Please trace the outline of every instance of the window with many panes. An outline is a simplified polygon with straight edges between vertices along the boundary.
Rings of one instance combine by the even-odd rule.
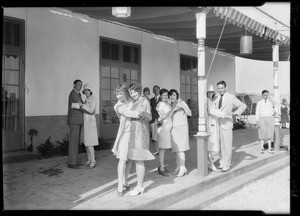
[[[196,101],[198,100],[198,93],[197,72],[197,59],[196,57],[181,55],[180,58],[180,67],[181,71],[180,80],[180,94],[182,99],[186,101],[189,99]]]
[[[113,108],[117,101],[113,91],[118,83],[126,83],[129,85],[140,81],[140,68],[139,64],[140,54],[140,46],[126,43],[124,42],[101,38],[100,40],[101,60],[101,65],[100,69],[101,77],[101,90],[100,107],[102,119],[102,124],[109,124],[118,123],[119,120]]]

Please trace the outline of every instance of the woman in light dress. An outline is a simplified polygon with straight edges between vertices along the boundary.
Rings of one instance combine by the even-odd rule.
[[[135,161],[136,166],[137,178],[137,185],[134,189],[129,192],[129,195],[135,196],[141,194],[143,194],[144,190],[143,184],[145,172],[145,165],[143,161],[156,159],[153,155],[149,150],[150,139],[149,138],[150,134],[149,127],[149,123],[152,118],[150,104],[149,100],[141,95],[142,93],[142,86],[138,83],[134,83],[129,86],[129,90],[130,96],[134,99],[134,103],[131,109],[133,112],[138,110],[143,111],[140,118],[131,118],[130,135],[130,140],[128,154],[128,158]]]
[[[178,175],[177,176],[177,177],[181,177],[187,174],[187,170],[185,164],[185,151],[189,150],[189,133],[187,116],[191,116],[192,114],[191,110],[185,102],[179,98],[179,94],[177,90],[173,89],[171,89],[168,93],[173,109],[172,119],[173,125],[171,132],[172,144],[172,151],[176,153],[176,161],[177,167],[173,173]]]
[[[165,168],[164,161],[164,156],[167,149],[171,149],[172,147],[171,138],[172,120],[171,116],[173,112],[168,96],[168,90],[163,88],[159,91],[162,101],[160,101],[157,105],[156,109],[159,115],[159,117],[158,121],[161,125],[158,129],[158,138],[159,158],[159,162],[158,173],[163,176],[168,176],[167,171]]]
[[[128,86],[125,84],[118,84],[115,88],[114,92],[118,100],[118,102],[114,105],[114,109],[118,116],[120,121],[120,123],[115,141],[112,150],[113,154],[119,159],[118,168],[118,184],[117,193],[119,197],[123,196],[125,190],[131,190],[127,183],[129,173],[132,163],[132,161],[128,159],[128,150],[129,146],[130,134],[131,118],[139,118],[140,110],[134,111],[130,110],[133,104],[133,100],[129,97]]]
[[[214,163],[213,158],[213,153],[216,152],[220,153],[219,128],[218,118],[221,118],[230,117],[229,115],[222,111],[218,109],[217,105],[214,102],[215,93],[212,85],[211,85],[207,93],[207,99],[208,97],[207,104],[207,115],[208,113],[207,120],[207,126],[208,132],[210,136],[208,140],[208,154],[209,164],[208,166],[210,170],[215,171],[220,171],[215,167]]]

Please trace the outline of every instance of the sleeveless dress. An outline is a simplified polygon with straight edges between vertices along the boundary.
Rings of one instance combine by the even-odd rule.
[[[161,101],[161,102],[158,103],[157,108],[156,108],[161,118],[163,118],[163,121],[162,126],[158,128],[158,147],[164,149],[168,149],[172,148],[171,135],[172,123],[172,119],[171,115],[165,118],[164,117],[171,109],[171,107],[166,103]]]
[[[131,119],[130,134],[130,140],[128,152],[128,157],[130,160],[143,161],[156,159],[153,155],[149,150],[150,141],[149,122],[147,119],[140,119],[133,118]],[[131,109],[132,110],[142,110],[146,111],[150,114],[151,114],[149,101],[144,97],[139,97],[139,98],[134,104]]]

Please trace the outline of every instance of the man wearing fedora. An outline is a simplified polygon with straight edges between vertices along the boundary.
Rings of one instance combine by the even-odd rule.
[[[68,161],[68,168],[78,169],[81,168],[78,163],[78,148],[80,144],[81,136],[82,132],[81,132],[83,124],[83,112],[79,109],[77,109],[71,105],[77,103],[78,103],[80,108],[81,107],[83,106],[83,100],[82,102],[80,91],[82,87],[82,81],[80,80],[75,80],[73,83],[73,90],[70,92],[68,100],[68,110],[67,123],[69,126],[69,140]]]

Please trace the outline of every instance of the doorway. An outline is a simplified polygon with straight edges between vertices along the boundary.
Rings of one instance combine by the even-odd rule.
[[[24,21],[6,17],[4,18],[3,35],[3,43],[2,66],[2,141],[2,148],[4,152],[24,149],[24,52]]]

